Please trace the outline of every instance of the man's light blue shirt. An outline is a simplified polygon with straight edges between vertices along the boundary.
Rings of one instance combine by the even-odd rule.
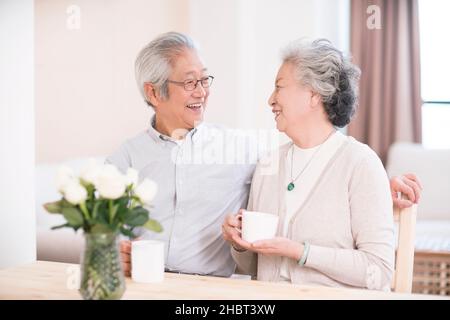
[[[158,184],[158,191],[150,209],[150,217],[160,222],[164,229],[161,234],[142,229],[136,231],[145,239],[161,240],[165,242],[165,254],[166,270],[185,273],[224,276],[230,276],[235,271],[235,264],[230,253],[230,246],[222,238],[221,226],[227,214],[234,213],[247,206],[250,185],[258,155],[250,150],[254,142],[244,135],[235,130],[229,130],[219,126],[204,123],[191,130],[181,142],[159,133],[152,126],[146,131],[128,140],[113,154],[105,162],[116,165],[122,172],[126,172],[127,168],[131,167],[139,171],[139,179],[150,178]]]

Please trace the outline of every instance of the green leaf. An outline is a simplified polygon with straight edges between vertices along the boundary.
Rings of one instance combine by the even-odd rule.
[[[71,208],[75,206],[66,200],[67,199],[62,198],[64,199],[60,200],[60,205],[61,203],[62,208]]]
[[[81,211],[74,207],[70,208],[63,208],[62,212],[65,218],[72,227],[77,228],[83,225],[83,216],[81,212]]]
[[[61,214],[62,212],[63,207],[62,206],[61,199],[60,201],[50,202],[44,204],[43,206],[47,212],[52,213],[56,213]]]
[[[66,223],[64,224],[52,227],[51,226],[51,230],[54,230],[59,229],[65,227],[71,227],[69,223]]]
[[[120,207],[124,207],[126,208],[130,200],[128,197],[122,197],[124,198],[120,198],[118,201],[119,206],[120,204]]]
[[[121,227],[120,230],[122,234],[129,237],[133,239],[134,238],[137,236],[130,230],[125,228],[126,227]]]
[[[117,211],[119,207],[119,204],[114,205],[111,209],[110,216],[110,223],[112,223],[113,222],[116,215]]]
[[[125,198],[120,198],[118,201],[119,209],[118,207],[117,213],[118,219],[122,222],[126,214],[129,210],[128,206],[130,201],[131,200],[127,197],[123,197]]]
[[[130,226],[141,226],[145,224],[148,219],[148,212],[145,208],[141,207],[137,207],[133,209],[128,211],[128,212],[125,216],[124,223]]]
[[[100,208],[97,215],[96,220],[97,221],[100,223],[107,225],[109,224],[108,215],[108,211],[106,209],[102,208]]]
[[[152,231],[157,232],[162,232],[163,230],[162,226],[161,225],[158,221],[155,220],[150,218],[144,225],[144,229],[145,228]]]

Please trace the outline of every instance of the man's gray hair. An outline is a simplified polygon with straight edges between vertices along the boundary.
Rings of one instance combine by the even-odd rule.
[[[164,99],[168,99],[168,92],[167,81],[171,71],[175,58],[181,54],[186,49],[192,49],[196,50],[196,46],[193,40],[188,36],[184,34],[176,32],[169,32],[161,35],[152,41],[141,50],[138,55],[135,62],[135,77],[140,91],[144,99],[150,106],[154,107],[147,98],[144,88],[144,84],[148,82],[153,84],[159,92],[160,96]]]
[[[342,127],[348,124],[355,111],[358,92],[358,83],[360,75],[360,69],[351,63],[349,59],[347,58],[326,39],[320,39],[311,41],[304,39],[300,39],[291,43],[283,50],[282,55],[283,63],[289,63],[293,64],[296,70],[296,76],[300,83],[307,86],[320,95],[330,122],[335,126]]]

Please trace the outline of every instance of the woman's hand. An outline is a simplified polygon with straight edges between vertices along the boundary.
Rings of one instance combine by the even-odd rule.
[[[250,245],[249,250],[262,254],[267,255],[284,256],[298,261],[301,257],[303,253],[304,248],[303,244],[294,241],[284,237],[276,237],[271,239],[256,241]]]
[[[226,217],[222,225],[222,230],[223,238],[231,244],[236,250],[241,251],[248,250],[267,255],[271,255],[284,256],[298,261],[302,257],[304,246],[300,243],[296,242],[284,237],[277,237],[270,239],[257,241],[253,243],[250,243],[242,239],[241,234],[241,225],[242,209],[236,214],[231,214]]]

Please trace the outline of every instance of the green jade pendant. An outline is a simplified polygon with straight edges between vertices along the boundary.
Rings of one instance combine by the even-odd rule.
[[[288,184],[287,189],[288,191],[292,191],[295,187],[294,183],[292,182]]]

